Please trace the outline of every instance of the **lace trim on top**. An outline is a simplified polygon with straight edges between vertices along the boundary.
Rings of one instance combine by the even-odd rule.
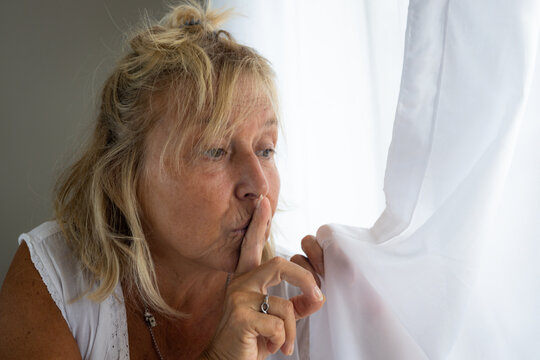
[[[27,234],[22,234],[21,239],[26,243],[30,253],[31,259],[34,265],[41,277],[48,290],[51,297],[61,312],[63,316],[67,323],[67,316],[65,312],[64,303],[62,297],[59,292],[54,285],[41,259],[37,254],[31,239],[29,238]]]
[[[114,292],[110,295],[99,305],[100,311],[105,311],[110,317],[111,328],[110,337],[110,347],[106,351],[105,359],[114,359],[129,360],[130,356],[129,351],[129,342],[127,324],[127,318],[123,292],[120,284],[118,284]],[[35,246],[42,246],[41,241],[55,234],[54,228],[47,223],[42,224],[40,236],[44,233],[47,235],[35,237],[30,233],[21,234],[19,238],[19,245],[23,241],[27,244],[32,262],[38,272],[50,295],[69,327],[71,328],[70,323],[68,319],[63,295],[60,291],[49,273],[48,268],[44,262],[48,259],[43,259],[40,255],[40,249]],[[89,359],[95,358],[91,350],[84,358]]]
[[[129,360],[129,342],[127,324],[127,317],[125,303],[122,289],[120,284],[118,284],[115,290],[117,298],[112,293],[107,299],[110,303],[110,308],[114,310],[114,321],[113,319],[114,332],[112,335],[114,344],[118,345],[117,354],[117,359]]]

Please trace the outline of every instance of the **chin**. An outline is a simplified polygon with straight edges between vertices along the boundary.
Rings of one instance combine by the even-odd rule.
[[[230,273],[234,273],[236,269],[238,264],[239,256],[238,254],[224,256],[226,255],[224,253],[221,257],[219,266],[216,267],[217,270],[219,270]]]
[[[223,249],[216,254],[216,260],[213,267],[217,270],[224,271],[230,273],[234,273],[237,267],[240,256],[240,246],[238,246],[237,249]]]
[[[245,234],[237,234],[229,235],[228,238],[223,242],[219,242],[220,245],[213,247],[212,252],[212,260],[208,259],[212,262],[211,266],[215,269],[231,273],[234,273],[237,267],[240,257],[241,249]]]

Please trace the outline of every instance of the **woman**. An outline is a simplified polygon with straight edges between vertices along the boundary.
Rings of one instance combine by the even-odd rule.
[[[267,239],[279,192],[279,178],[273,158],[278,131],[277,105],[272,72],[266,60],[251,49],[236,43],[227,33],[216,28],[227,14],[208,11],[192,2],[174,8],[159,24],[147,27],[132,38],[130,51],[120,62],[104,86],[96,128],[87,150],[59,182],[56,197],[56,221],[46,223],[19,238],[20,245],[0,293],[0,352],[3,358],[176,359],[261,359],[292,354],[294,358],[309,358],[306,317],[321,308],[324,301],[314,267],[323,276],[322,252],[312,236],[302,240],[309,259],[298,255],[290,262],[274,255]]]

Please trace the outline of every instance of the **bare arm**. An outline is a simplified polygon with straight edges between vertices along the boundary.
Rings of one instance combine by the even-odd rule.
[[[32,263],[27,245],[23,242],[19,247],[12,262],[0,291],[0,343],[0,353],[3,359],[81,359],[80,351],[60,311],[52,299],[38,272]]]

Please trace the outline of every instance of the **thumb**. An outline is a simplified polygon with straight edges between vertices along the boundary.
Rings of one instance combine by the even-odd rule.
[[[240,255],[237,267],[235,271],[237,273],[245,273],[260,265],[263,250],[266,242],[267,228],[269,227],[271,219],[271,208],[269,200],[264,196],[260,201],[253,214],[252,219],[248,227],[241,246]]]

